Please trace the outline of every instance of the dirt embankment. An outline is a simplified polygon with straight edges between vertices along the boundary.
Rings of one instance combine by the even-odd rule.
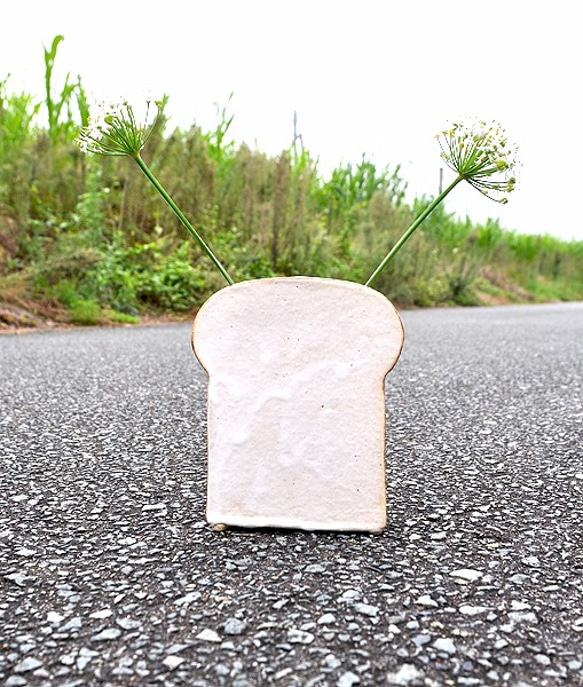
[[[8,303],[0,300],[0,334],[19,334],[28,332],[78,328],[81,325],[68,321],[68,314],[66,310],[42,303]],[[196,313],[190,313],[182,315],[170,314],[147,314],[139,317],[139,321],[134,324],[122,323],[110,320],[105,316],[95,323],[100,326],[118,327],[123,326],[144,326],[192,321]]]

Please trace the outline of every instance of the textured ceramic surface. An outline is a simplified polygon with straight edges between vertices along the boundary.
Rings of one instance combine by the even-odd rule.
[[[344,281],[303,277],[288,277],[241,282],[215,293],[199,311],[193,326],[193,349],[208,374],[208,458],[207,521],[245,527],[279,527],[315,530],[381,531],[386,525],[384,378],[399,358],[403,340],[402,322],[391,303],[383,295],[367,287]]]

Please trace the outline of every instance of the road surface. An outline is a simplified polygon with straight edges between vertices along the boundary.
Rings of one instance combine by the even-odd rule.
[[[151,685],[228,686],[477,685],[583,685],[583,304],[404,311],[406,342],[400,362],[387,379],[387,462],[389,525],[382,535],[230,530],[214,533],[205,522],[205,374],[189,351],[189,325],[51,332],[0,336],[0,685]]]

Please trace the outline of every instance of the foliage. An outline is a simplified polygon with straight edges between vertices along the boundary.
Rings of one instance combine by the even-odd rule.
[[[61,88],[54,84],[53,69],[60,36],[45,53],[46,83],[45,102],[37,102],[28,93],[10,93],[8,77],[0,82],[0,300],[11,292],[7,285],[22,282],[27,292],[19,295],[62,308],[66,320],[87,324],[108,320],[129,321],[143,313],[192,311],[224,283],[196,242],[187,239],[177,216],[152,190],[132,161],[82,157],[74,141],[80,126],[88,124],[89,110],[81,80],[66,79]],[[186,215],[194,229],[206,237],[236,281],[278,275],[308,274],[363,282],[415,218],[433,202],[433,198],[416,198],[410,205],[405,202],[405,184],[398,166],[379,168],[364,155],[357,164],[341,164],[325,177],[299,135],[276,157],[228,140],[233,114],[217,107],[218,124],[208,133],[193,125],[189,130],[168,130],[163,112],[143,154],[145,160]],[[374,286],[403,307],[530,298],[534,300],[583,299],[583,242],[567,242],[548,236],[530,236],[507,231],[491,220],[482,224],[459,218],[440,205],[425,221],[407,248],[380,275]],[[46,113],[48,126],[39,119]]]

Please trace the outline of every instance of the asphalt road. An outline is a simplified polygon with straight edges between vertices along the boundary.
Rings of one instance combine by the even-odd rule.
[[[231,530],[213,533],[204,520],[205,466],[205,375],[190,352],[188,325],[64,331],[0,337],[0,685],[148,685],[231,686],[472,685],[583,685],[583,304],[403,312],[407,340],[402,358],[387,380],[389,526],[383,535]]]

